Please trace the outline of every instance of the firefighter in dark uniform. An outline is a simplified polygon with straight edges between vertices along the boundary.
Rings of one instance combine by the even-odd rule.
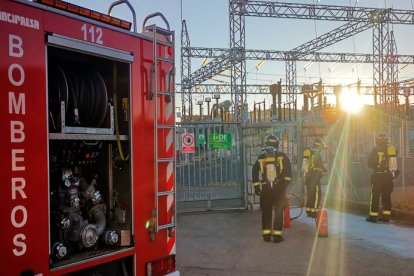
[[[327,171],[323,163],[321,154],[321,150],[323,146],[323,142],[320,138],[316,138],[313,143],[313,148],[310,152],[309,161],[309,167],[307,172],[305,172],[305,183],[307,190],[307,199],[306,210],[307,216],[311,217],[316,218],[319,208],[321,200],[321,180],[323,173],[326,173]]]
[[[278,137],[270,135],[265,138],[265,143],[266,147],[262,149],[262,152],[259,156],[252,169],[252,177],[255,193],[260,196],[260,204],[262,212],[262,232],[264,241],[269,242],[273,239],[273,242],[278,243],[283,241],[284,239],[282,235],[283,219],[283,211],[287,203],[286,194],[286,188],[291,181],[292,178],[291,165],[290,161],[286,154],[278,150],[279,144]],[[272,213],[274,209],[273,229],[272,231]]]
[[[365,221],[376,223],[378,220],[386,222],[389,222],[391,213],[391,194],[393,190],[393,179],[397,177],[399,173],[399,171],[396,166],[396,150],[394,146],[388,146],[388,141],[387,136],[383,133],[378,133],[375,139],[376,145],[372,150],[368,158],[368,165],[373,171],[371,178],[371,190],[369,210],[369,215]],[[380,198],[383,206],[382,216],[379,216],[379,208]]]

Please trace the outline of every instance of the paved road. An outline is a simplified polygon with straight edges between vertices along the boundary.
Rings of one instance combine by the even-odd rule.
[[[414,275],[414,228],[395,224],[373,224],[365,222],[365,217],[329,210],[329,238],[315,238],[315,225],[314,221],[302,215],[299,219],[292,221],[291,228],[284,230],[285,241],[279,244],[268,243],[262,242],[260,226],[260,211],[185,214],[178,215],[177,234],[177,266],[183,276],[194,275],[238,275],[242,276],[253,275],[406,275]]]

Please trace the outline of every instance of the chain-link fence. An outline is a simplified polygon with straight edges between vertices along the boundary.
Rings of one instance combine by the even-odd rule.
[[[241,131],[240,124],[227,122],[201,122],[178,123],[176,129],[177,152],[176,157],[177,164],[176,169],[177,212],[199,211],[236,208],[245,208],[244,173],[242,167],[242,158]],[[194,152],[190,153],[183,148],[183,137],[187,134],[192,134],[194,138]]]
[[[336,165],[333,168],[332,188],[333,196],[347,200],[365,203],[369,203],[370,191],[371,187],[370,178],[372,171],[368,168],[367,161],[368,156],[375,144],[375,135],[380,131],[385,133],[389,139],[389,144],[396,146],[398,152],[397,157],[397,163],[401,173],[394,181],[394,191],[401,192],[410,186],[414,186],[414,121],[403,120],[394,114],[380,113],[381,119],[376,125],[372,120],[372,113],[366,111],[364,115],[358,114],[358,117],[353,118],[349,117],[338,124],[333,125],[330,131],[330,137],[336,142],[334,144],[336,155],[333,161]]]

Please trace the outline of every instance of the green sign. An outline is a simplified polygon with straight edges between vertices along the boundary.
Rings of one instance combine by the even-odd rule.
[[[199,134],[198,135],[196,143],[197,141],[197,145],[205,145],[206,143],[206,135],[204,133],[201,133]]]
[[[209,135],[209,144],[211,149],[231,149],[232,145],[232,138],[231,133],[215,133]]]

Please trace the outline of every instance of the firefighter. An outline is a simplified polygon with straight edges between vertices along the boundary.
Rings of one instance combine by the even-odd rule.
[[[313,147],[310,151],[308,170],[305,173],[305,183],[307,190],[307,197],[306,212],[308,217],[316,218],[319,208],[321,200],[321,180],[323,173],[326,173],[327,171],[323,163],[321,154],[321,150],[324,144],[320,138],[316,138],[313,143]]]
[[[391,213],[391,194],[393,190],[393,179],[397,177],[399,173],[399,171],[396,166],[396,150],[394,146],[388,146],[388,137],[383,133],[378,133],[375,139],[376,144],[369,155],[368,160],[368,165],[373,171],[371,177],[371,190],[369,210],[369,215],[365,220],[369,222],[375,223],[379,220],[385,222],[389,222]],[[383,206],[381,218],[379,215],[379,208],[380,198]]]
[[[254,165],[252,169],[252,178],[255,191],[255,194],[260,196],[260,204],[262,212],[262,232],[264,241],[268,242],[272,241],[276,243],[282,242],[284,239],[282,235],[283,219],[283,211],[287,203],[286,194],[286,188],[291,181],[292,174],[291,169],[291,164],[289,158],[282,152],[278,150],[279,145],[279,141],[277,137],[273,135],[270,135],[265,138],[265,146]],[[272,224],[272,214],[274,210],[274,218]]]

